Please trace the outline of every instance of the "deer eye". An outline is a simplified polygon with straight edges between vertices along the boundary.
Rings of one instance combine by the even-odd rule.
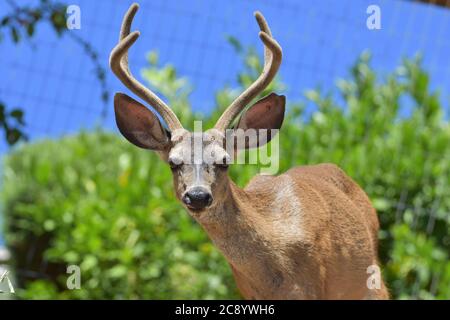
[[[177,160],[169,159],[168,162],[169,165],[172,170],[178,169],[183,163],[181,161]]]
[[[217,162],[218,163],[215,163],[216,166],[222,168],[227,168],[229,166],[229,162],[227,156],[224,156],[222,160]]]

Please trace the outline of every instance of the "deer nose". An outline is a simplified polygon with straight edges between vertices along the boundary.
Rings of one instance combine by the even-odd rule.
[[[196,187],[186,192],[187,193],[183,196],[182,201],[190,208],[196,210],[203,209],[208,206],[211,205],[213,199],[211,193],[203,188],[199,187]]]

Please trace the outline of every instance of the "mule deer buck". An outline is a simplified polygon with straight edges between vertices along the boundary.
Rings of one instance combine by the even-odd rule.
[[[168,130],[162,125],[157,116],[141,104],[123,93],[116,93],[114,100],[116,121],[119,129],[125,138],[138,147],[155,150],[171,167],[176,195],[191,215],[204,229],[229,262],[240,292],[246,299],[379,299],[388,298],[388,293],[381,278],[378,287],[369,289],[367,268],[377,264],[377,234],[379,227],[377,215],[364,191],[337,166],[330,164],[296,167],[278,176],[261,175],[255,176],[244,189],[238,188],[228,176],[227,171],[230,156],[224,146],[226,137],[225,133],[235,119],[243,112],[234,129],[280,129],[284,117],[285,97],[273,93],[253,104],[246,112],[242,111],[273,79],[281,63],[282,51],[261,13],[254,13],[260,29],[259,36],[265,47],[264,68],[259,78],[236,99],[221,116],[213,128],[201,133],[192,133],[185,130],[175,114],[161,99],[135,79],[129,69],[127,53],[140,34],[136,31],[130,33],[131,23],[138,8],[138,4],[133,4],[123,18],[119,41],[110,56],[110,68],[128,89],[152,106],[167,124]],[[202,152],[213,157],[213,161],[186,161],[195,157],[190,144],[197,134],[201,135]]]

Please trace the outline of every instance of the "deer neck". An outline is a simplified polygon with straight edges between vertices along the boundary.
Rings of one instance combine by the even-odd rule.
[[[225,187],[223,200],[203,213],[205,219],[198,219],[200,223],[214,243],[224,255],[232,267],[233,271],[237,272],[245,277],[257,277],[270,270],[274,271],[271,266],[276,265],[276,261],[268,261],[274,256],[268,253],[271,252],[269,235],[267,234],[267,230],[263,230],[263,222],[257,211],[252,205],[252,196],[242,189],[235,185],[233,181],[227,177],[227,182]]]

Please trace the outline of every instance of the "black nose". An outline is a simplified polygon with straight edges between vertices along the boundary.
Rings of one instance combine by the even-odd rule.
[[[197,187],[190,190],[184,195],[182,199],[185,204],[190,208],[198,210],[199,209],[203,209],[208,206],[211,205],[213,199],[211,194],[206,190],[202,188],[198,187]]]

